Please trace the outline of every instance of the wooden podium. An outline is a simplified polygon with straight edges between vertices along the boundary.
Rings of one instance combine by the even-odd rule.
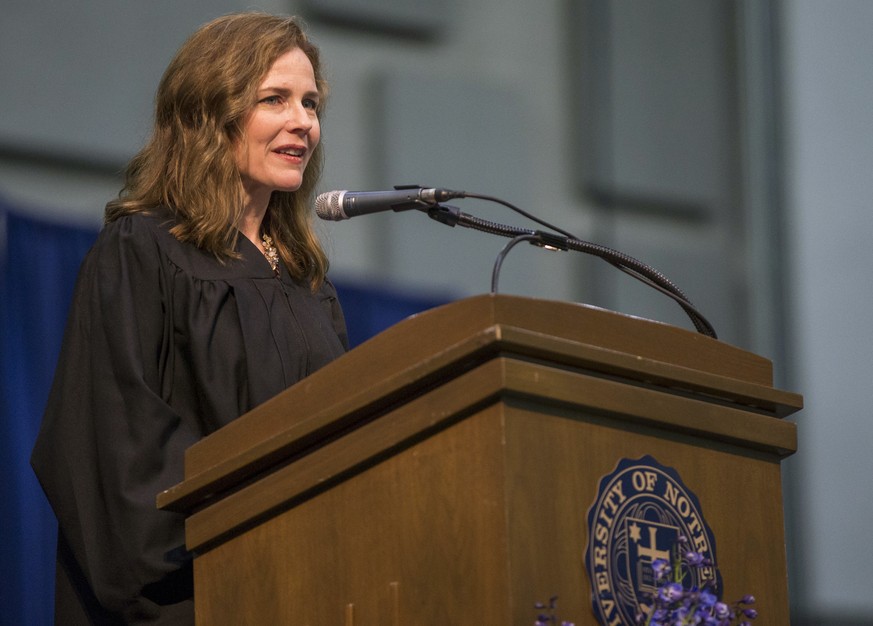
[[[597,495],[598,483],[622,459],[650,455],[677,471],[698,498],[716,541],[726,600],[752,593],[758,598],[759,624],[789,624],[780,460],[796,450],[796,425],[781,419],[802,407],[801,396],[773,388],[770,361],[696,333],[587,306],[484,294],[406,319],[186,451],[184,482],[158,495],[158,507],[185,512],[187,545],[195,552],[195,600],[198,625],[459,625],[532,625],[535,619],[534,603],[557,594],[560,618],[582,625],[595,625],[585,554],[589,538],[587,515]]]

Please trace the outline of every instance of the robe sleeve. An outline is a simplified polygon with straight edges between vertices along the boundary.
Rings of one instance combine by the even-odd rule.
[[[325,279],[322,289],[322,293],[329,308],[329,316],[332,322],[334,330],[344,350],[348,351],[350,347],[349,342],[347,326],[344,315],[338,296],[336,288],[329,279]]]
[[[172,367],[172,300],[167,266],[151,231],[139,220],[127,216],[107,225],[84,261],[78,279],[55,377],[31,463],[59,520],[59,532],[99,603],[111,612],[125,616],[160,611],[152,601],[143,597],[159,587],[161,581],[188,567],[189,555],[183,550],[183,516],[155,509],[156,494],[182,480],[184,450],[198,438],[192,426],[184,423],[168,404],[167,373]]]

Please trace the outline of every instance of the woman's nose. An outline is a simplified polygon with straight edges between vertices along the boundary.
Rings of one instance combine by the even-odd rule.
[[[312,128],[314,124],[313,116],[311,110],[301,105],[289,107],[286,122],[286,129],[290,132],[300,132],[304,134],[308,133]]]

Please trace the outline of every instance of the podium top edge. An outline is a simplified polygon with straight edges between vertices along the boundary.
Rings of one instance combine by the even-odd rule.
[[[581,303],[546,300],[523,296],[496,294],[483,294],[452,302],[409,317],[369,341],[376,341],[387,333],[397,332],[422,321],[435,323],[441,318],[453,318],[465,323],[484,325],[505,324],[540,332],[569,340],[627,353],[764,386],[773,386],[773,369],[771,360],[754,353],[691,330],[652,320]]]

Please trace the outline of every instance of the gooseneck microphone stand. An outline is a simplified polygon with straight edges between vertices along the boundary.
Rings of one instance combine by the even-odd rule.
[[[554,250],[573,250],[599,257],[629,275],[666,295],[676,301],[690,319],[698,332],[716,339],[717,335],[711,324],[695,307],[686,295],[661,272],[630,256],[608,247],[578,239],[571,234],[553,226],[513,205],[496,197],[465,192],[451,192],[454,197],[474,198],[499,203],[556,232],[549,232],[512,227],[474,217],[455,207],[439,203],[416,207],[438,222],[451,226],[461,226],[500,236],[511,238],[498,255],[492,273],[491,292],[497,293],[500,268],[508,252],[519,243],[526,241],[539,247]]]

